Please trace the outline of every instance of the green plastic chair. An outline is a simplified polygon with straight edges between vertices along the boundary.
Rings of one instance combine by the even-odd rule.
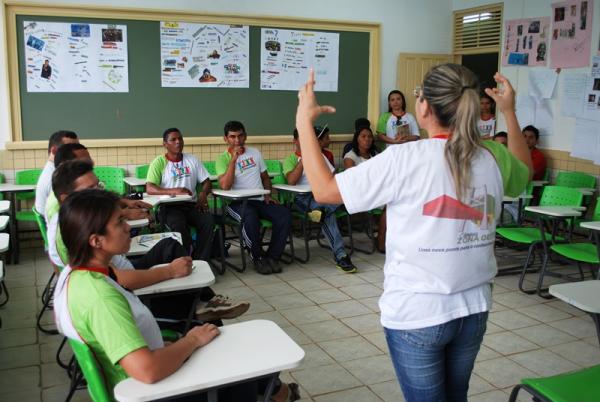
[[[0,173],[0,184],[5,183],[5,178],[4,174]],[[0,193],[0,200],[3,200],[4,199],[3,194],[4,193]]]
[[[135,170],[135,177],[141,179],[145,179],[147,176],[149,165],[147,164],[145,165],[141,165],[136,167]]]
[[[574,188],[595,188],[596,184],[596,178],[591,175],[579,172],[565,171],[561,171],[557,176],[555,185]]]
[[[76,359],[80,369],[72,378],[70,391],[66,400],[70,400],[78,385],[81,384],[84,376],[87,383],[87,389],[89,394],[94,402],[113,402],[112,391],[108,390],[101,368],[89,346],[73,339],[69,339],[68,341]]]
[[[48,243],[47,230],[46,222],[43,216],[33,207],[32,210],[33,213],[37,224],[44,242],[45,249],[49,248],[48,247]]]
[[[517,400],[518,393],[522,388],[541,402],[567,402],[598,401],[600,393],[600,365],[592,367],[577,371],[544,378],[527,378],[522,380],[520,384],[516,385],[511,393],[509,402],[513,402]]]
[[[125,174],[125,170],[121,168],[116,167],[104,166],[94,167],[94,172],[98,178],[104,185],[105,190],[113,191],[119,195],[124,195],[126,190],[124,180]]]
[[[22,221],[35,222],[36,220],[34,213],[31,209],[24,209],[20,208],[20,202],[26,200],[30,200],[35,198],[35,191],[28,192],[16,193],[16,199],[19,206],[17,209],[16,218],[17,221]],[[32,169],[28,170],[24,170],[16,172],[15,177],[15,184],[24,185],[36,185],[40,175],[41,175],[42,169]]]
[[[203,161],[203,164],[206,170],[208,171],[209,175],[217,175],[216,166],[216,162],[214,161]]]

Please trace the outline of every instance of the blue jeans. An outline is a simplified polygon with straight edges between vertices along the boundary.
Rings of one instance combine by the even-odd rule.
[[[488,311],[460,318],[435,326],[411,330],[396,330],[385,328],[385,334],[393,364],[405,398],[407,402],[416,401],[422,402],[431,401],[467,401],[467,393],[471,374],[476,356],[478,352],[486,330]]]
[[[344,246],[344,242],[337,223],[337,218],[335,212],[339,205],[323,204],[316,202],[312,194],[303,194],[301,195],[296,195],[294,200],[297,207],[303,212],[318,209],[322,210],[325,215],[321,227],[322,232],[326,238],[334,254],[336,261],[347,255]]]

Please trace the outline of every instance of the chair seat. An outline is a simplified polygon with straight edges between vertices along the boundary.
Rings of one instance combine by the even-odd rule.
[[[504,238],[517,243],[530,244],[536,242],[541,241],[540,229],[536,227],[526,228],[520,227],[516,228],[508,227],[501,227],[496,229],[496,233]],[[550,233],[545,233],[546,240],[551,241],[552,237]],[[561,236],[556,236],[556,240],[565,240]]]
[[[532,388],[554,402],[591,401],[597,400],[600,393],[600,364],[593,367],[574,372],[543,378],[537,378],[523,379],[522,383]]]
[[[550,246],[551,250],[558,254],[573,260],[591,264],[598,264],[600,263],[596,246],[590,243],[568,243],[566,244],[557,244]]]
[[[272,222],[266,219],[260,219],[260,224],[261,228],[272,228]]]
[[[0,216],[0,230],[4,230],[7,226],[9,221],[9,217],[5,215],[4,216]]]
[[[0,253],[2,253],[8,250],[9,244],[9,234],[7,233],[0,233]]]
[[[25,221],[36,222],[36,218],[34,213],[30,210],[21,210],[16,213],[16,220],[21,221]]]

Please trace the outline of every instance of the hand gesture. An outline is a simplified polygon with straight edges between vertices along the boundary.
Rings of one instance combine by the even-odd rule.
[[[221,333],[216,325],[207,323],[201,326],[197,326],[190,329],[185,336],[187,338],[189,337],[194,343],[196,347],[201,347],[211,342],[214,338]]]
[[[508,79],[499,73],[497,72],[494,76],[494,80],[501,85],[501,88],[486,88],[485,93],[491,97],[494,101],[500,110],[504,113],[515,110],[515,93],[513,88]]]
[[[186,257],[181,257],[174,260],[168,265],[168,268],[171,278],[178,278],[187,276],[191,273],[192,269],[192,258],[188,256],[184,256]]]
[[[332,106],[322,106],[318,104],[314,91],[314,86],[315,82],[314,77],[314,70],[310,69],[308,80],[301,88],[298,94],[299,102],[296,117],[296,127],[311,125],[322,113],[335,113],[336,109]]]

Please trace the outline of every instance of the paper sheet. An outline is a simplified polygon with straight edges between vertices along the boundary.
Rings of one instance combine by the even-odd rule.
[[[578,158],[592,160],[598,165],[600,162],[600,133],[597,122],[578,118],[576,121],[571,153],[571,156]]]
[[[571,73],[567,72],[561,74],[562,78],[561,91],[561,115],[569,117],[582,117],[583,113],[586,83],[587,85],[589,77],[587,74],[579,73]]]
[[[526,126],[535,124],[535,108],[536,106],[534,100],[531,96],[527,95],[517,95],[516,100],[516,113],[519,125],[522,128]]]
[[[584,118],[593,120],[600,121],[600,56],[593,56],[592,62],[591,73],[587,80],[584,92],[584,103],[583,116]]]
[[[161,21],[160,26],[161,56],[161,87],[197,87],[249,88],[249,27],[238,25],[223,25],[180,22],[167,22]]]
[[[571,0],[552,4],[552,38],[550,47],[551,61],[551,67],[555,68],[559,67],[566,68],[585,67],[589,65],[589,60],[591,44],[593,7],[594,0]]]
[[[313,68],[315,73],[315,91],[322,91],[337,92],[338,88],[339,58],[339,33],[298,31],[268,28],[261,28],[261,68],[260,89],[265,90],[288,90],[297,91],[306,81],[308,74],[309,68]]]
[[[544,99],[551,99],[555,88],[558,77],[558,74],[553,70],[545,68],[535,68],[533,69],[529,69],[529,92],[531,96]]]
[[[92,24],[75,22],[71,23],[36,21],[23,21],[24,57],[28,92],[128,92],[128,70],[127,25]]]
[[[547,99],[535,99],[535,113],[534,124],[539,130],[541,136],[546,136],[554,134],[554,121],[552,105],[551,101]]]
[[[548,59],[548,47],[550,35],[550,17],[509,20],[505,21],[505,26],[504,45],[502,53],[502,62],[503,66],[512,65],[537,66],[546,66]]]

